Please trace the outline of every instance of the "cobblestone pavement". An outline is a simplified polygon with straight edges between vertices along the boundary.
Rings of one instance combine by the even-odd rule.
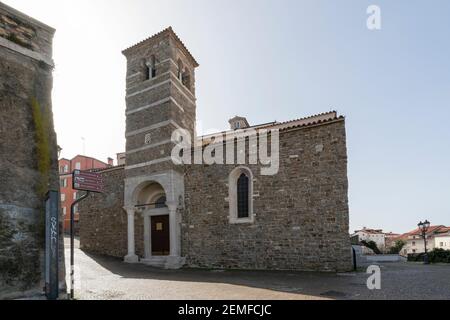
[[[128,265],[118,259],[88,254],[76,248],[76,283],[75,290],[77,299],[136,300],[146,299],[179,300],[219,299],[234,300],[268,300],[359,299],[450,299],[450,265],[435,265],[425,266],[421,264],[397,263],[384,264],[380,266],[382,271],[382,290],[368,290],[366,283],[369,275],[363,272],[344,274],[330,274],[303,272],[228,271],[191,270],[161,270],[142,265]],[[66,242],[66,261],[69,268],[69,247]]]

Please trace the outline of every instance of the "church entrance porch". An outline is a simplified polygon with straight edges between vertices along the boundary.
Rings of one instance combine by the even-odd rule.
[[[180,197],[182,197],[183,184],[182,177],[173,172],[167,172],[162,174],[130,178],[125,180],[125,209],[128,215],[128,255],[123,259],[128,263],[141,263],[156,267],[171,269],[179,269],[184,265],[185,260],[181,255],[181,219],[179,211],[180,202]],[[144,236],[142,240],[135,238],[135,228],[134,224],[136,215],[143,217],[144,231]],[[143,241],[144,247],[144,253],[143,257],[137,257],[135,249],[135,241]]]

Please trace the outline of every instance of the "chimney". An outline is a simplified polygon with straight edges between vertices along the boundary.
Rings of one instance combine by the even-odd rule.
[[[108,160],[108,165],[112,167],[113,165],[114,167],[114,160],[113,159],[109,157],[107,160]]]

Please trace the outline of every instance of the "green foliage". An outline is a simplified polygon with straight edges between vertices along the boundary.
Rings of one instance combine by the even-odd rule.
[[[399,254],[403,248],[406,244],[406,241],[402,240],[397,240],[399,241],[396,241],[394,246],[391,248],[390,249],[390,254]]]
[[[430,263],[450,263],[450,250],[439,249],[435,249],[428,253]],[[413,262],[420,262],[424,261],[424,253],[419,253],[421,254],[409,254],[408,257],[408,261]]]
[[[32,107],[32,112],[35,130],[36,148],[37,159],[38,165],[38,170],[41,175],[41,180],[37,190],[40,195],[43,196],[47,193],[48,189],[49,180],[51,167],[50,146],[49,141],[49,129],[50,125],[49,116],[47,109],[41,110],[40,105],[36,99],[32,99],[31,105]]]
[[[361,244],[366,247],[373,250],[375,254],[379,255],[381,252],[378,248],[375,242],[374,241],[370,241],[368,242],[364,240],[360,242],[362,243]]]

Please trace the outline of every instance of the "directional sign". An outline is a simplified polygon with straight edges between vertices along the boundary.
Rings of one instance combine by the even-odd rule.
[[[103,180],[101,175],[97,173],[75,170],[73,173],[73,190],[88,191],[98,193],[102,193],[104,188],[103,187],[104,185]]]

